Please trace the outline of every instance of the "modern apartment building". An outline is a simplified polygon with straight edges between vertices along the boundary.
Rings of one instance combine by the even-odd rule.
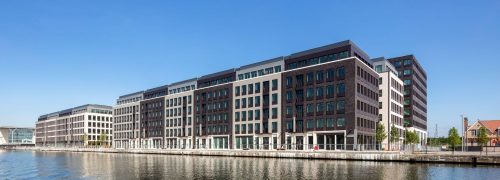
[[[285,70],[282,75],[283,86],[282,84],[283,94],[282,102],[284,118],[280,119],[283,123],[282,140],[291,149],[323,149],[327,150],[373,148],[369,146],[358,146],[362,144],[374,144],[375,130],[378,114],[378,74],[374,71],[369,62],[370,58],[351,41],[344,41],[338,43],[293,54],[285,59]],[[365,91],[356,91],[356,87],[362,87]]]
[[[94,145],[109,145],[112,143],[113,135],[113,115],[112,107],[109,106],[90,104],[85,105],[60,111],[40,116],[36,124],[36,146],[47,146],[56,147]]]
[[[402,81],[396,77],[397,67],[393,67],[384,60],[385,65],[392,71],[377,73],[369,56],[351,41],[344,41],[259,62],[147,90],[142,93],[142,100],[119,104],[115,107],[115,119],[126,119],[136,113],[140,115],[138,122],[133,123],[127,120],[120,121],[120,125],[115,126],[116,142],[126,142],[126,139],[137,138],[134,133],[137,129],[141,148],[168,148],[247,149],[294,149],[298,150],[317,149],[323,150],[350,149],[362,150],[374,148],[376,124],[379,120],[379,115],[388,116],[387,123],[396,125],[400,131],[403,126],[403,90]],[[389,84],[387,91],[395,91],[393,96],[381,94],[382,98],[390,97],[382,110],[389,113],[379,112],[379,83],[383,85]],[[116,110],[135,106],[139,105],[138,111],[128,111],[117,113]],[[135,97],[133,95],[120,97],[118,102]],[[133,147],[129,145],[116,147]]]
[[[163,148],[165,140],[165,97],[168,93],[168,85],[158,87],[154,88],[144,91],[144,99],[140,103],[140,131],[141,145],[139,145],[143,148]]]
[[[194,117],[194,109],[193,111],[194,104],[193,100],[194,96],[194,90],[197,86],[197,78],[191,79],[175,83],[169,85],[169,94],[165,96],[165,105],[166,109],[165,122],[165,133],[166,139],[165,144],[165,148],[180,148],[184,149],[186,148],[190,149],[193,148],[194,142],[193,137],[194,125],[193,121]]]
[[[407,55],[405,56],[397,57],[388,59],[398,72],[399,78],[403,80],[404,88],[403,94],[404,96],[404,112],[403,110],[404,118],[404,126],[409,128],[409,130],[417,132],[421,140],[421,144],[425,144],[427,137],[427,77],[426,73],[414,55]]]
[[[137,92],[125,95],[119,97],[116,104],[113,108],[113,138],[114,136],[113,146],[116,148],[140,148],[140,119],[140,102],[143,98],[144,92],[140,91],[141,92]]]
[[[403,144],[405,128],[403,122],[403,102],[404,98],[403,93],[403,81],[397,76],[398,72],[392,64],[384,58],[382,57],[378,58],[372,59],[373,65],[375,69],[379,74],[379,120],[384,126],[387,134],[387,138],[382,142],[382,148],[394,150],[399,148]],[[396,132],[397,132],[397,136],[393,137],[392,136],[393,127]]]
[[[281,136],[282,122],[281,100],[282,96],[282,71],[284,68],[284,56],[244,66],[240,67],[236,72],[238,79],[233,85],[233,107],[234,117],[232,123],[234,124],[232,134],[234,134],[232,141],[233,143],[233,149],[277,149],[282,142],[278,140]]]

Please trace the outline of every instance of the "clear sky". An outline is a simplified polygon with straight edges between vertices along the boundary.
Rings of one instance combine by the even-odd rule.
[[[14,0],[0,2],[0,125],[33,126],[39,115],[90,103],[97,104],[113,105],[118,96],[198,76],[348,39],[352,40],[372,57],[391,57],[409,54],[416,56],[428,74],[428,117],[429,135],[433,137],[437,123],[439,135],[445,135],[451,126],[459,126],[461,113],[472,119],[500,119],[500,59],[497,54],[500,50],[500,0],[486,1],[390,1],[382,2],[360,1],[204,1],[187,3],[183,1],[88,1],[42,1]]]

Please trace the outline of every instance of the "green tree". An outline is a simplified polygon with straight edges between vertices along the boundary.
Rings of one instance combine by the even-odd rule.
[[[414,131],[410,131],[406,130],[405,137],[405,144],[413,145],[419,142],[419,138],[418,134]],[[413,146],[410,148],[412,148],[412,152],[414,151]]]
[[[85,132],[83,136],[82,134],[82,138],[81,138],[85,147],[86,143],[87,145],[88,138],[88,134],[86,133]]]
[[[99,137],[99,145],[101,145],[105,144],[107,139],[107,135],[104,133],[102,131]]]
[[[392,145],[397,141],[399,140],[399,135],[397,129],[394,125],[392,125],[390,133],[390,141]]]
[[[454,127],[452,127],[449,131],[448,135],[448,139],[447,143],[451,146],[452,146],[453,153],[454,155],[455,147],[455,146],[460,144],[461,143],[460,141],[460,137],[458,133],[456,128]]]
[[[387,138],[387,134],[386,134],[384,125],[381,123],[377,123],[376,128],[376,140],[377,144],[379,144],[384,140]]]
[[[485,127],[481,127],[479,130],[479,134],[477,139],[477,143],[481,146],[486,146],[489,140],[487,133],[487,129]],[[482,150],[481,153],[482,155]]]

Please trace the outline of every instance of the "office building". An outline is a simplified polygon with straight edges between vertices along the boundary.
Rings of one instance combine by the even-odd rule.
[[[62,147],[97,145],[110,146],[113,138],[113,115],[112,107],[109,106],[90,104],[85,105],[60,111],[40,116],[36,124],[36,145],[39,146]]]
[[[20,127],[6,126],[2,126],[4,127],[0,127],[0,145],[29,145],[30,143],[32,146],[35,142],[35,128]]]
[[[141,141],[140,140],[140,102],[143,98],[144,91],[140,91],[126,95],[120,96],[116,104],[113,108],[113,147],[118,148],[126,148],[124,149],[133,148],[140,148]]]
[[[411,131],[415,131],[419,135],[420,139],[420,144],[424,145],[426,143],[427,135],[427,76],[425,71],[420,64],[414,55],[407,55],[405,56],[397,57],[388,59],[398,72],[399,78],[403,81],[404,87],[403,93],[404,97],[404,111],[403,109],[404,119],[403,124]]]
[[[381,142],[383,149],[387,149],[394,150],[399,149],[402,144],[403,144],[405,128],[403,124],[403,82],[398,76],[398,71],[385,58],[381,57],[381,58],[372,59],[373,65],[375,69],[379,74],[379,122],[385,127],[385,131],[387,134],[387,138]],[[397,133],[391,133],[394,129]],[[396,134],[396,136],[392,138],[392,134]]]

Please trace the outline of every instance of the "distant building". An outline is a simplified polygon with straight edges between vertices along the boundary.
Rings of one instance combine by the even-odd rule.
[[[480,130],[478,130],[482,127],[484,127],[487,129],[487,133],[490,140],[489,141],[488,146],[500,146],[500,120],[478,120],[477,122],[470,126],[467,130],[467,136],[466,134],[467,140],[467,144],[473,146],[478,145],[477,143],[477,139],[479,136]]]
[[[100,143],[100,135],[105,134],[107,139],[103,142],[110,145],[113,137],[112,132],[113,118],[112,107],[109,106],[89,104],[64,110],[49,114],[40,116],[36,124],[36,146],[73,146],[92,145]]]
[[[23,144],[34,144],[35,140],[34,131],[35,133],[34,128],[24,127],[19,127],[3,126],[5,127],[0,127],[0,145],[4,145]]]

